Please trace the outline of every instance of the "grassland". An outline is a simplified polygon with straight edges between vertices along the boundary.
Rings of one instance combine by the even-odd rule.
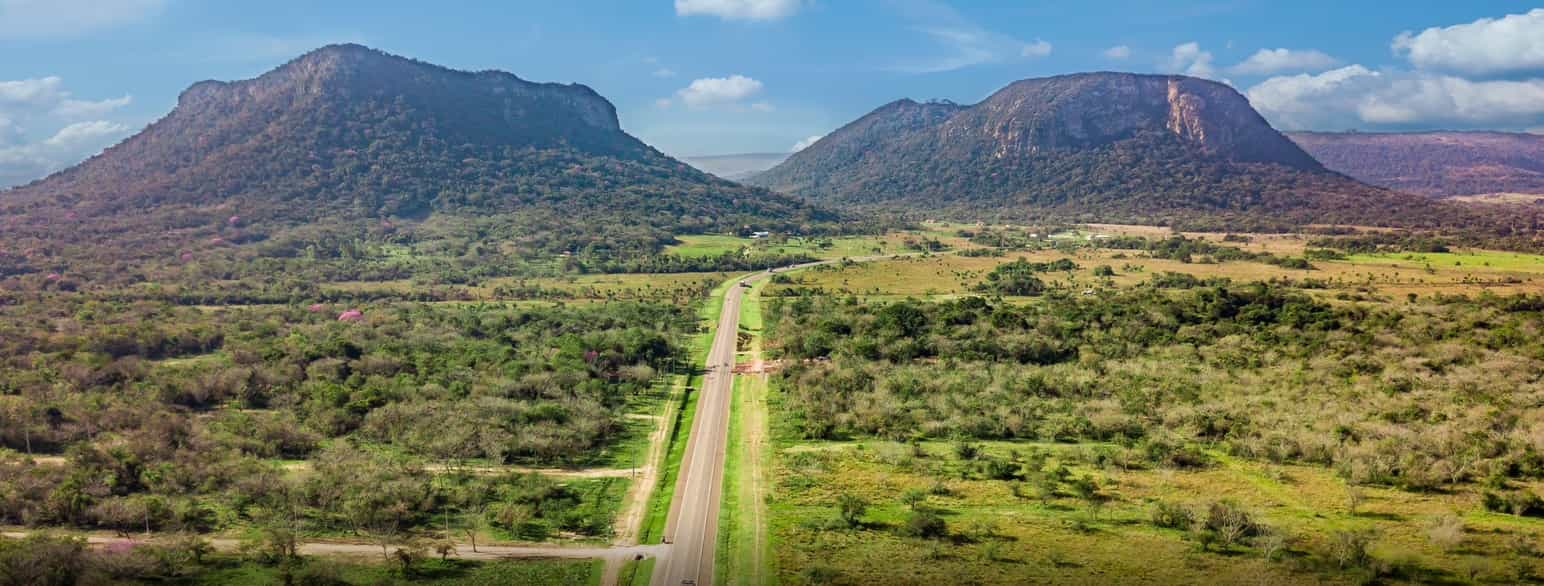
[[[879,236],[863,236],[828,238],[785,237],[776,235],[768,238],[754,239],[723,235],[684,235],[677,238],[683,242],[667,248],[666,252],[691,257],[714,256],[742,250],[758,253],[783,254],[803,254],[822,259],[835,259],[907,252],[909,243],[919,242],[925,238],[937,239],[948,245],[957,246],[966,244],[965,240],[959,237],[948,224],[929,224],[918,230],[895,231]]]
[[[1351,485],[1332,467],[1242,459],[1214,446],[1205,449],[1211,465],[1198,468],[1135,465],[1108,456],[1120,450],[1109,444],[1024,441],[971,441],[977,454],[962,455],[959,441],[806,440],[773,377],[771,388],[762,389],[771,415],[771,480],[766,507],[773,560],[764,567],[783,584],[860,584],[1019,583],[1122,584],[1518,583],[1536,580],[1544,566],[1537,552],[1544,519],[1491,512],[1482,503],[1485,484],[1459,484],[1425,492],[1373,485]],[[979,294],[972,290],[993,267],[1020,258],[1039,263],[1071,258],[1080,268],[1039,275],[1051,286],[1075,292],[1132,288],[1163,272],[1250,281],[1317,282],[1302,292],[1333,303],[1407,304],[1407,296],[1544,294],[1544,256],[1477,250],[1424,254],[1351,255],[1343,260],[1314,260],[1311,270],[1289,269],[1259,261],[1193,262],[1153,258],[1142,252],[1064,246],[1008,253],[1000,257],[941,254],[821,267],[788,274],[789,282],[766,286],[766,296],[804,292],[885,301],[910,297],[941,300]],[[1160,506],[1183,506],[1202,515],[1219,501],[1236,508],[1281,537],[1279,546],[1209,544],[1189,529],[1158,527],[1152,520]],[[1308,247],[1306,235],[1256,235],[1226,245],[1284,256],[1302,256]],[[1167,238],[1167,228],[1087,226],[1060,241],[1080,245],[1103,233]],[[946,537],[906,536],[915,509],[935,510],[948,526]],[[1007,461],[1032,471],[1023,479],[993,480],[979,472],[982,458]],[[1349,562],[1338,557],[1342,540],[1366,535],[1371,563]],[[746,538],[730,534],[720,550],[720,561],[743,569]],[[752,509],[743,502],[730,503],[727,486],[723,526],[737,528]],[[840,503],[851,496],[868,503],[856,525],[842,519]],[[1040,492],[1029,479],[1063,468],[1067,478]],[[1086,477],[1098,487],[1094,497],[1080,497],[1074,482]],[[1541,491],[1537,481],[1513,481],[1508,490]],[[1104,264],[1114,269],[1114,276],[1096,276],[1093,269]],[[750,412],[746,402],[736,398],[737,415]],[[1189,234],[1219,243],[1221,234]],[[1035,297],[1007,298],[1007,302],[1034,303]],[[741,319],[761,319],[759,308]]]
[[[1039,250],[1009,252],[1003,257],[971,257],[949,254],[899,258],[818,268],[800,273],[795,284],[774,285],[771,294],[794,288],[819,289],[829,294],[852,295],[868,298],[901,297],[947,298],[972,293],[972,288],[995,266],[1021,258],[1041,263],[1067,258],[1079,264],[1079,270],[1044,274],[1048,285],[1079,291],[1132,286],[1148,281],[1153,275],[1165,272],[1185,273],[1201,278],[1220,277],[1242,282],[1282,279],[1322,281],[1325,287],[1311,292],[1327,298],[1340,293],[1380,295],[1395,301],[1409,294],[1544,293],[1544,255],[1479,250],[1445,253],[1351,255],[1345,260],[1314,260],[1312,270],[1291,269],[1256,261],[1190,262],[1149,257],[1139,252],[1079,247],[1070,251],[1048,248]],[[1301,255],[1307,246],[1301,237],[1290,235],[1257,235],[1255,240],[1239,246],[1250,251],[1286,255]],[[1115,275],[1105,279],[1092,273],[1103,264],[1113,268]],[[1204,235],[1216,242],[1218,235]]]
[[[1482,581],[1504,583],[1541,570],[1538,559],[1512,556],[1513,540],[1536,534],[1544,525],[1535,519],[1477,512],[1476,493],[1423,494],[1364,487],[1355,510],[1351,510],[1351,489],[1327,470],[1316,467],[1261,464],[1221,458],[1223,465],[1198,471],[1124,469],[1092,464],[1095,445],[983,442],[983,453],[1004,458],[1039,450],[1050,455],[1049,466],[1066,465],[1073,475],[1095,477],[1108,502],[1095,507],[1062,491],[1048,498],[1015,496],[1014,483],[962,477],[970,463],[960,459],[946,442],[813,444],[782,437],[778,440],[777,485],[771,509],[782,582],[922,584],[943,583],[1106,583],[1118,576],[1121,583],[1176,584],[1206,576],[1209,582],[1228,584],[1355,583],[1367,577],[1341,568],[1324,554],[1335,531],[1369,529],[1376,533],[1372,554],[1394,562],[1394,581]],[[1231,548],[1205,552],[1181,530],[1157,528],[1149,520],[1158,501],[1201,505],[1222,500],[1232,501],[1290,537],[1270,561],[1257,549]],[[927,493],[922,506],[939,509],[955,537],[936,541],[897,535],[912,508],[901,497],[909,490]],[[859,528],[832,528],[838,496],[857,495],[871,503]],[[1465,528],[1458,544],[1432,539],[1437,520],[1456,514]]]

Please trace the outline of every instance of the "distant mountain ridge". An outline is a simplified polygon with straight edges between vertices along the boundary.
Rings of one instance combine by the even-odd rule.
[[[1251,216],[1273,222],[1365,222],[1424,211],[1425,201],[1371,187],[1330,171],[1266,122],[1236,90],[1224,84],[1183,76],[1099,72],[1023,80],[1011,84],[975,105],[901,100],[887,104],[832,133],[775,168],[750,178],[749,182],[834,205],[953,212],[957,215],[1011,217],[1032,214],[1147,222],[1196,216]]]
[[[561,252],[608,239],[592,236],[601,228],[626,230],[610,245],[649,248],[669,239],[670,232],[735,229],[748,224],[787,227],[832,216],[798,200],[716,178],[668,157],[621,130],[614,105],[584,85],[528,82],[506,72],[462,72],[355,45],[334,45],[312,51],[254,79],[232,82],[202,81],[183,91],[173,112],[96,157],[44,179],[0,193],[0,212],[11,240],[28,239],[43,249],[67,230],[85,230],[125,251],[144,249],[149,256],[215,236],[231,242],[230,226],[240,226],[242,241],[263,241],[290,228],[320,223],[370,225],[389,218],[421,218],[434,214],[513,214],[510,231],[536,247]]]
[[[1434,197],[1503,193],[1544,194],[1544,135],[1486,131],[1434,131],[1401,133],[1327,132],[1292,132],[1288,136],[1329,168],[1373,185]]]

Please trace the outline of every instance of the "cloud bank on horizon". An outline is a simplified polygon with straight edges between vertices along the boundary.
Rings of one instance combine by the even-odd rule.
[[[1401,130],[1439,127],[1472,128],[1535,129],[1544,123],[1544,36],[1544,9],[1535,9],[1526,13],[1479,19],[1470,23],[1401,32],[1390,41],[1391,50],[1409,65],[1376,69],[1357,64],[1336,67],[1332,57],[1298,60],[1306,72],[1268,78],[1244,91],[1254,106],[1276,126],[1289,130],[1341,130],[1362,128]]]

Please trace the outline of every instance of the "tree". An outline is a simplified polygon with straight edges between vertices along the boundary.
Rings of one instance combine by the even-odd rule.
[[[949,533],[946,521],[934,511],[927,509],[922,509],[911,512],[902,528],[903,535],[916,538],[935,539],[946,537]]]
[[[869,503],[865,498],[848,493],[844,493],[838,496],[838,510],[840,519],[851,529],[861,525],[863,516],[866,512]]]
[[[471,482],[462,493],[460,501],[460,520],[461,528],[468,538],[473,552],[477,553],[477,537],[486,526],[488,503],[486,487],[477,482]]]
[[[927,495],[925,491],[917,488],[905,490],[901,497],[901,501],[909,506],[909,508],[914,511],[918,508],[918,506],[926,501]]]

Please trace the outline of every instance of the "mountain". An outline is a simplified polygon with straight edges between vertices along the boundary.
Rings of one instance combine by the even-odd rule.
[[[1088,73],[1018,81],[974,105],[901,100],[884,106],[830,134],[773,169],[750,178],[748,182],[832,204],[870,208],[916,210],[985,219],[1028,216],[1158,222],[1205,218],[1251,219],[1257,223],[1368,222],[1408,216],[1426,217],[1426,201],[1368,186],[1328,170],[1266,122],[1236,90],[1222,84],[1190,77],[1120,73]]]
[[[833,217],[798,200],[716,178],[664,155],[621,130],[613,105],[587,86],[529,82],[509,73],[456,71],[356,45],[334,45],[315,50],[254,79],[233,82],[201,81],[183,92],[171,113],[97,156],[44,179],[0,193],[0,243],[43,250],[109,244],[107,249],[74,252],[154,259],[217,239],[222,246],[262,243],[266,256],[291,256],[328,234],[389,224],[401,228],[438,217],[490,223],[507,240],[538,251],[650,252],[669,240],[671,233],[728,230],[751,224],[775,229]],[[481,228],[475,238],[494,238]]]
[[[694,156],[682,157],[682,161],[700,170],[728,180],[740,180],[773,167],[787,159],[791,153],[745,153],[737,154]]]
[[[1524,133],[1439,131],[1403,133],[1348,133],[1302,132],[1287,134],[1290,138],[1329,168],[1370,184],[1433,197],[1502,193],[1544,194],[1544,135]]]

